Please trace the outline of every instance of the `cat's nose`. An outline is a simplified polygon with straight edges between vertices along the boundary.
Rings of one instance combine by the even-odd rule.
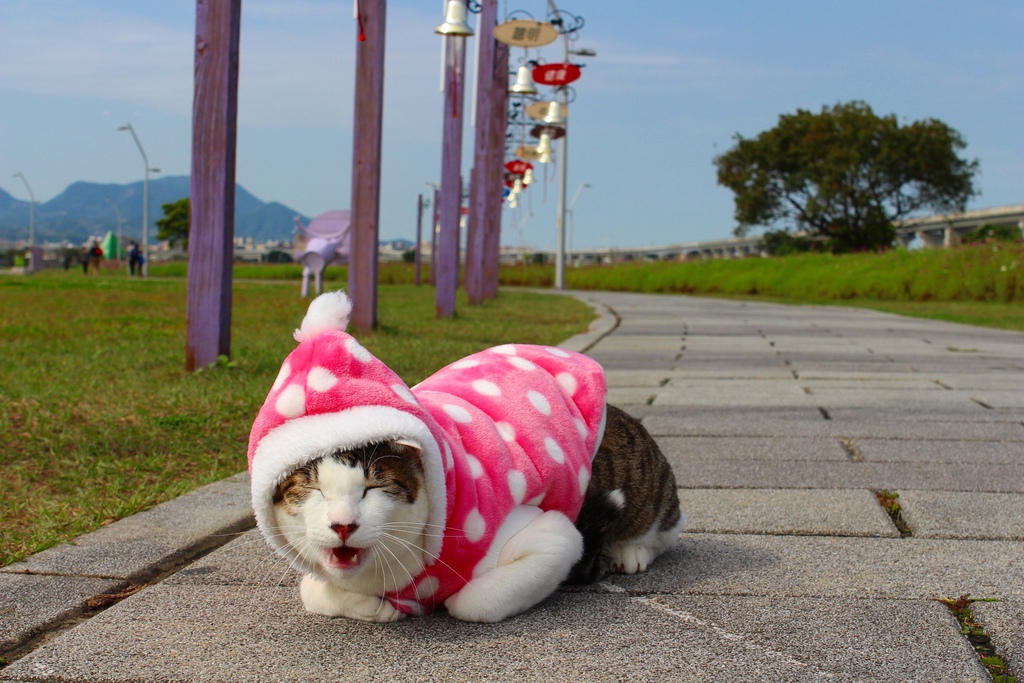
[[[353,523],[350,524],[332,524],[330,528],[337,534],[342,541],[347,541],[349,536],[355,532],[360,525]]]

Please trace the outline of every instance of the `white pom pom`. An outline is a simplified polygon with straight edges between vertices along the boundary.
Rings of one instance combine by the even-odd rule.
[[[299,329],[295,330],[294,337],[297,342],[301,342],[321,332],[329,330],[337,330],[344,331],[347,326],[352,309],[351,303],[344,291],[339,291],[323,293],[312,301]]]

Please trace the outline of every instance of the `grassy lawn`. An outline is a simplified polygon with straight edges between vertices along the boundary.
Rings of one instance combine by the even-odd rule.
[[[134,280],[113,272],[87,278],[78,270],[0,277],[0,458],[5,480],[0,512],[0,565],[5,565],[37,551],[246,468],[247,432],[287,353],[296,346],[291,334],[301,321],[309,300],[300,299],[298,282],[236,281],[233,298],[232,363],[191,375],[184,373],[186,282],[184,278]],[[362,343],[411,385],[450,362],[485,347],[510,341],[554,344],[586,328],[594,312],[573,298],[509,291],[482,306],[469,306],[462,297],[455,320],[435,320],[432,287],[382,286],[379,293],[379,331],[359,336]]]

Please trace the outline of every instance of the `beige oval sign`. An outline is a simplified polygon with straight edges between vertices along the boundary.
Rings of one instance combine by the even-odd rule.
[[[515,156],[526,161],[534,161],[539,159],[540,154],[536,145],[522,145],[515,150]]]
[[[527,106],[526,112],[529,117],[535,120],[543,121],[550,111],[551,102],[543,101],[537,101]],[[569,112],[567,106],[559,104],[559,110],[563,119],[568,117]]]
[[[495,39],[507,45],[521,47],[538,47],[550,44],[558,38],[558,31],[552,24],[534,20],[514,19],[495,26],[493,33]]]

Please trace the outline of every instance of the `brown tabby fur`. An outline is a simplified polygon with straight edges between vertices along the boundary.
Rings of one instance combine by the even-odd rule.
[[[641,537],[654,527],[665,532],[679,523],[681,514],[675,478],[672,469],[655,441],[639,421],[615,406],[608,405],[605,433],[594,459],[592,476],[576,526],[584,537],[584,554],[570,574],[569,582],[586,583],[598,579],[608,568],[607,548],[612,543]],[[625,503],[620,507],[616,502],[616,490],[621,493]]]

